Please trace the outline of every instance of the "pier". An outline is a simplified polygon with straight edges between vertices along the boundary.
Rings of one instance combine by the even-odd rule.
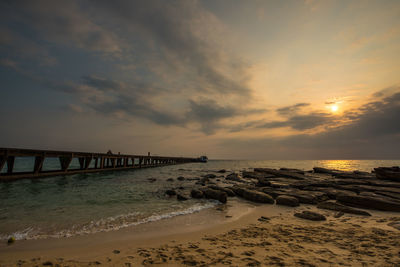
[[[64,175],[110,171],[124,170],[164,166],[194,162],[199,162],[199,158],[174,157],[160,156],[142,155],[129,155],[106,153],[75,152],[65,151],[37,150],[27,149],[0,148],[0,182],[20,179],[44,177],[49,176]],[[16,159],[21,158],[32,158],[33,162],[32,170],[28,171],[16,171],[15,165]],[[43,168],[45,161],[50,158],[58,159],[60,168],[56,170],[46,170]],[[71,168],[71,162],[75,159],[79,160],[78,168]],[[2,168],[6,168],[4,172]]]

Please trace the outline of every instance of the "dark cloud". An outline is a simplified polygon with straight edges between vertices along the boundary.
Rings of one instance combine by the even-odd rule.
[[[313,113],[305,115],[297,115],[289,117],[286,121],[276,121],[264,123],[257,126],[257,128],[274,128],[289,127],[296,130],[307,130],[315,128],[320,126],[325,125],[333,121],[334,119],[332,116],[326,113]]]
[[[47,81],[41,81],[44,85],[72,95],[77,98],[82,108],[88,108],[106,116],[125,115],[128,119],[133,118],[143,118],[160,125],[169,125],[185,127],[189,124],[196,124],[200,125],[200,130],[207,134],[213,134],[217,129],[224,128],[221,120],[238,116],[264,112],[264,110],[239,108],[234,106],[226,105],[220,105],[216,100],[203,98],[196,100],[189,100],[186,109],[182,112],[173,112],[174,107],[168,107],[161,108],[148,101],[154,92],[154,88],[145,88],[143,84],[127,84],[113,80],[109,80],[90,75],[81,77],[80,83],[74,83],[76,84]],[[75,111],[77,106],[73,105]]]
[[[150,1],[102,1],[95,1],[96,10],[107,16],[112,21],[128,32],[133,32],[142,36],[141,40],[136,40],[135,43],[146,41],[145,44],[150,53],[158,57],[154,60],[159,64],[164,65],[167,69],[187,73],[191,78],[200,82],[196,88],[203,91],[218,93],[229,93],[245,95],[250,94],[250,90],[244,83],[246,79],[245,72],[246,65],[234,54],[227,54],[222,45],[221,37],[224,33],[218,20],[209,12],[200,6],[197,1],[188,1],[184,0],[166,1],[154,0]],[[228,69],[227,73],[221,69]]]
[[[400,92],[398,92],[379,100],[367,104],[363,106],[358,110],[351,113],[353,120],[348,124],[322,132],[315,134],[306,134],[294,135],[282,138],[267,138],[242,140],[234,139],[221,141],[221,146],[231,146],[239,150],[245,148],[252,151],[254,154],[258,154],[260,158],[291,158],[295,159],[302,158],[316,159],[337,158],[345,158],[396,159],[400,158],[400,115]],[[268,150],[268,156],[264,153]]]
[[[260,110],[233,107],[234,99],[251,100],[251,91],[247,86],[247,65],[239,57],[228,50],[224,44],[227,40],[225,28],[213,14],[201,6],[198,1],[184,0],[162,1],[158,0],[142,1],[95,1],[91,2],[39,0],[34,2],[21,0],[22,1],[6,1],[1,4],[2,9],[1,14],[8,19],[3,28],[0,43],[7,47],[2,54],[10,52],[12,47],[21,47],[7,60],[2,59],[2,65],[15,68],[21,59],[16,56],[20,51],[27,50],[22,43],[28,43],[37,60],[51,54],[52,48],[57,47],[58,57],[66,52],[66,56],[75,55],[76,50],[96,53],[96,61],[86,64],[106,64],[113,73],[105,72],[107,76],[78,74],[72,70],[74,77],[68,76],[67,80],[52,79],[48,69],[35,68],[31,66],[19,69],[20,73],[46,87],[72,95],[75,102],[68,105],[79,109],[88,108],[104,115],[122,115],[134,118],[144,118],[158,124],[183,126],[192,123],[200,124],[203,132],[212,133],[221,126],[220,121],[232,117],[264,112]],[[163,101],[163,96],[175,96],[181,99],[179,108],[171,107],[167,101]],[[116,73],[122,66],[129,67],[130,72]],[[83,59],[75,58],[76,64],[80,64],[80,60],[91,60],[90,56]],[[216,100],[230,98],[230,103],[222,103]],[[11,24],[19,24],[17,28]]]
[[[280,108],[279,108],[276,110],[279,115],[283,116],[292,115],[293,113],[297,113],[302,107],[305,107],[311,105],[308,103],[297,103],[297,104]]]
[[[197,102],[192,100],[190,101],[189,110],[186,116],[187,119],[192,122],[200,122],[202,131],[207,134],[213,134],[217,129],[222,127],[219,121],[226,118],[231,118],[244,112],[240,110],[231,106],[227,106],[225,107],[218,104],[215,100],[209,99],[203,99]]]
[[[63,1],[41,0],[36,1],[23,0],[19,1],[4,1],[1,6],[2,10],[1,15],[11,21],[15,21],[18,23],[24,23],[26,28],[32,28],[37,35],[46,40],[64,45],[70,45],[89,50],[112,53],[121,51],[121,42],[113,33],[92,20],[87,11],[82,10],[82,7],[78,1]]]

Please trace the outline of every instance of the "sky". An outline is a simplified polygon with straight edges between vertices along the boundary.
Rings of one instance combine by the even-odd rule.
[[[129,154],[152,154],[170,156],[207,156],[212,159],[400,159],[400,0],[362,1],[297,0],[289,1],[188,0],[110,1],[6,0],[0,2],[0,147],[102,152],[109,150]]]

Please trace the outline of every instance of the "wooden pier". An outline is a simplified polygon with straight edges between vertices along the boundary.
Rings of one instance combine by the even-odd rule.
[[[0,182],[20,179],[72,174],[111,171],[135,169],[142,168],[156,167],[193,162],[199,162],[199,158],[172,157],[158,156],[151,156],[150,153],[146,156],[142,155],[127,155],[107,153],[72,152],[66,151],[34,150],[28,149],[0,148]],[[32,170],[23,172],[19,171],[15,171],[15,163],[17,157],[29,157],[33,159]],[[60,168],[56,170],[43,170],[44,161],[49,158],[58,158],[60,164]],[[71,168],[71,163],[74,158],[78,159],[79,164],[78,168]],[[6,172],[2,172],[3,168],[6,168]]]

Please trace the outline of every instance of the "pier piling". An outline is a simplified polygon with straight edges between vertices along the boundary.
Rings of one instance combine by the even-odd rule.
[[[82,173],[99,172],[115,170],[126,170],[133,169],[154,167],[194,162],[198,162],[199,158],[177,157],[170,157],[149,155],[127,155],[107,153],[98,153],[78,152],[62,151],[40,150],[25,149],[5,148],[0,148],[0,182],[20,179],[33,178],[49,176],[64,175]],[[20,158],[28,157],[33,158],[34,162],[31,171],[18,171],[15,166],[16,158]],[[49,158],[58,158],[60,164],[60,168],[56,170],[46,170],[43,168],[45,160]],[[79,164],[79,168],[71,168],[72,159],[77,159]],[[2,171],[6,165],[8,171]]]

